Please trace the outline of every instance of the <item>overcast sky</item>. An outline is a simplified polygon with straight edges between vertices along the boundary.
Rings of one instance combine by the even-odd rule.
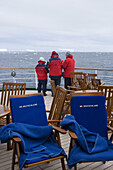
[[[28,49],[38,51],[48,51],[55,50],[60,51],[69,49],[76,52],[81,51],[83,52],[88,51],[94,51],[99,52],[104,51],[113,52],[113,0],[0,0],[0,49],[16,50],[26,50]]]

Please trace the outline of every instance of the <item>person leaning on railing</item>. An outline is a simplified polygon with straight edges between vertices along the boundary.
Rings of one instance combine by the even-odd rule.
[[[40,57],[37,65],[35,68],[36,74],[37,72],[38,84],[38,89],[37,87],[39,94],[41,92],[41,88],[43,85],[43,88],[42,88],[44,96],[47,96],[46,92],[47,84],[47,76],[48,70],[46,65],[44,64],[46,63],[43,57]]]
[[[66,58],[64,62],[63,62],[64,76],[64,85],[66,89],[68,89],[67,86],[71,86],[71,77],[70,72],[74,72],[75,68],[75,59],[74,61],[73,56],[70,52],[66,52]]]
[[[49,69],[49,77],[52,78],[50,79],[55,81],[55,85],[57,86],[58,84],[60,86],[61,79],[62,73],[62,61],[59,57],[58,53],[55,52],[57,51],[53,51],[51,56],[47,64],[47,68]],[[53,93],[52,94],[53,96]]]

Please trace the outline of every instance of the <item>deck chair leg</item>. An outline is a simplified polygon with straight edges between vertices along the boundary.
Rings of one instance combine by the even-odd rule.
[[[71,152],[72,146],[72,140],[71,138],[70,143],[68,154],[68,158],[70,153]]]
[[[56,132],[55,135],[56,140],[59,146],[60,145],[61,147],[61,142],[59,133]],[[62,169],[65,170],[66,170],[64,160],[64,158],[61,159]]]
[[[66,170],[65,163],[64,162],[64,158],[61,159],[62,169],[65,170]]]
[[[59,133],[55,132],[55,139],[57,142],[57,144],[61,146],[61,142]]]
[[[68,155],[69,158],[69,155],[73,146],[75,145],[75,141],[72,139],[71,138],[70,143]]]
[[[14,141],[13,144],[13,149],[12,162],[12,170],[14,170],[15,160],[15,153],[16,145]]]
[[[74,170],[77,170],[77,163],[74,167]]]
[[[7,150],[12,150],[13,148],[12,140],[11,140],[7,142]]]
[[[10,141],[8,141],[7,144],[7,150],[8,152],[11,148],[10,145]]]

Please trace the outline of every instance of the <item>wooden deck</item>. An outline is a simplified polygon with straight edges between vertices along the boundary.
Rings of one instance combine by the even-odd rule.
[[[0,144],[0,170],[11,170],[12,154],[12,149],[11,151],[7,151],[7,145],[5,144]],[[107,162],[104,164],[101,162],[91,163],[93,162],[89,163],[82,163],[77,165],[78,169],[79,170],[106,170],[104,169],[109,170],[113,170],[113,161],[109,162]],[[53,161],[49,163],[47,163],[40,165],[28,168],[26,169],[29,170],[62,170],[61,165],[61,164],[60,160],[55,160],[57,161]],[[68,153],[69,143],[69,137],[67,133],[66,135],[62,135],[61,138],[62,146],[64,149],[66,153]],[[18,170],[18,165],[16,165],[15,168],[15,170]],[[66,169],[68,170],[67,163],[66,164]],[[73,170],[73,168],[71,169]]]
[[[7,151],[7,145],[5,144],[0,144],[0,170],[11,170],[12,154],[12,149],[11,151]],[[101,162],[91,163],[93,162],[89,163],[84,163],[78,164],[78,170],[102,170],[106,169],[109,170],[113,170],[113,161],[109,161],[104,164]],[[58,161],[52,161],[52,162],[40,165],[28,168],[26,169],[31,170],[60,170],[62,169],[61,166],[60,160],[56,160]],[[68,150],[69,146],[70,138],[68,135],[68,134],[64,135],[61,135],[61,140],[62,146],[67,154],[68,154]],[[51,94],[49,91],[47,98],[46,96],[45,99],[46,108],[49,109],[51,104],[52,99]],[[18,170],[18,166],[15,166],[15,170]],[[66,167],[67,169],[69,168],[67,167]],[[66,164],[67,166],[67,163]]]

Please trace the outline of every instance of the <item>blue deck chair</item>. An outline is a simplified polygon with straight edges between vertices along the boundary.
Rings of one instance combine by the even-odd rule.
[[[77,163],[95,161],[104,161],[102,162],[113,160],[113,147],[112,143],[108,140],[107,127],[107,114],[105,104],[105,97],[101,94],[97,93],[98,95],[90,93],[91,94],[85,93],[81,94],[83,93],[74,94],[73,92],[71,99],[71,116],[67,116],[63,122],[62,121],[62,126],[68,126],[69,130],[69,133],[71,137],[70,147],[69,151],[69,155],[68,164],[70,168],[75,167],[73,168],[77,169]]]
[[[39,93],[36,94],[24,95],[17,96],[13,96],[10,98],[10,102],[12,117],[13,122],[17,125],[22,124],[22,126],[25,126],[26,128],[32,125],[34,127],[43,127],[46,134],[46,127],[48,128],[49,126],[47,120],[45,106],[43,95]],[[44,163],[52,161],[52,160],[61,159],[62,167],[62,169],[66,170],[65,169],[64,158],[66,157],[64,152],[60,146],[55,142],[58,147],[61,148],[61,153],[58,154],[60,155],[54,156],[49,156],[36,158],[32,158],[32,160],[26,160],[25,164],[24,162],[24,167],[28,167]],[[21,150],[19,150],[19,146],[21,142],[21,140],[17,137],[16,139],[14,136],[13,141],[14,141],[13,152],[13,158],[12,169],[14,169],[15,161],[15,148],[17,145],[17,153],[18,159],[20,158]],[[35,130],[33,132],[35,135]],[[66,133],[62,131],[61,133]],[[57,127],[57,131],[59,130]],[[53,149],[54,151],[54,146]]]

